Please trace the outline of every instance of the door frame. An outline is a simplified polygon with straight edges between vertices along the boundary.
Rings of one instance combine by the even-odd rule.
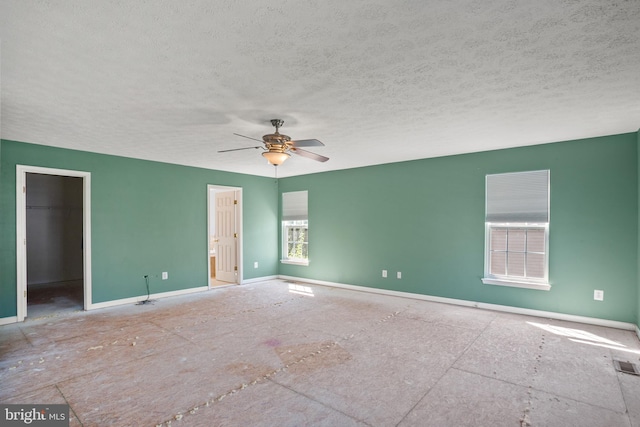
[[[89,310],[92,304],[91,243],[91,172],[60,169],[23,165],[16,165],[16,270],[17,276],[16,280],[17,298],[17,322],[23,321],[27,315],[27,268],[26,233],[27,229],[26,218],[26,181],[27,173],[31,173],[83,178],[83,288],[84,299],[83,310]]]
[[[211,245],[209,234],[211,227],[212,203],[215,203],[215,195],[212,194],[219,191],[235,191],[238,203],[235,212],[235,224],[238,235],[236,242],[236,258],[238,269],[235,284],[241,284],[243,280],[243,224],[242,220],[243,216],[243,207],[242,197],[243,191],[242,187],[237,187],[209,184],[207,186],[207,228],[206,232],[207,238],[207,283],[209,289],[213,288],[212,284],[210,259]]]

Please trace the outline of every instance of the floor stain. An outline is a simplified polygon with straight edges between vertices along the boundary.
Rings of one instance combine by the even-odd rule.
[[[273,339],[266,340],[263,344],[264,344],[270,347],[277,347],[281,345],[281,341],[275,338],[271,338]]]

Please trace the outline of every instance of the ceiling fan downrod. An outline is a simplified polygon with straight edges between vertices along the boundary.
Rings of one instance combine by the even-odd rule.
[[[275,132],[276,134],[279,133],[279,129],[284,123],[284,121],[279,119],[271,119],[271,124],[276,128]]]

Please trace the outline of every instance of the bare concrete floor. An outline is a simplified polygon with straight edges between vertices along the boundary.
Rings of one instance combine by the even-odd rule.
[[[72,410],[71,426],[478,426],[640,426],[640,377],[615,371],[612,359],[640,363],[640,343],[634,332],[558,321],[275,280],[256,284],[222,288],[187,296],[158,300],[152,305],[135,305],[40,319],[0,327],[0,402],[5,403],[68,403]]]

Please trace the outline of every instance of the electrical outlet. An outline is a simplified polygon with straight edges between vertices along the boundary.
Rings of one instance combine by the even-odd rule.
[[[257,269],[259,264],[258,263],[256,260],[254,263],[254,268]]]
[[[162,272],[162,280],[167,280],[168,278],[168,272]]]
[[[397,273],[397,279],[401,279],[402,278],[402,274],[399,270]]]
[[[385,278],[387,277],[387,270],[382,270],[382,277]]]
[[[604,297],[604,291],[602,290],[594,290],[594,300],[599,301],[603,301]]]

